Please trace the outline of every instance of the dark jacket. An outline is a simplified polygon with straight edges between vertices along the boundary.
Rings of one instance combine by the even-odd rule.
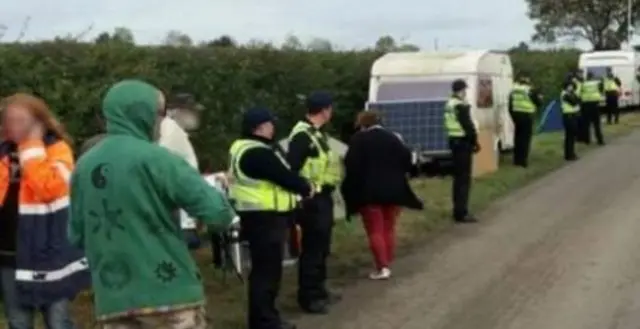
[[[397,205],[414,209],[423,209],[423,204],[411,189],[408,180],[408,174],[411,169],[411,153],[397,135],[381,127],[373,127],[357,133],[351,138],[345,160],[345,176],[341,189],[348,216],[355,213],[364,205]]]

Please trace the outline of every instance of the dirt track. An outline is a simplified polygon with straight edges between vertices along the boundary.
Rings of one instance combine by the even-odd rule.
[[[496,204],[482,215],[483,222],[479,225],[455,228],[410,257],[399,261],[395,268],[396,277],[388,282],[362,282],[345,292],[344,301],[327,316],[305,318],[297,321],[301,329],[513,329],[640,329],[640,131],[590,154]]]

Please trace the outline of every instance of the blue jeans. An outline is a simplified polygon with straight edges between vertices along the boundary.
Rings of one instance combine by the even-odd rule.
[[[61,300],[40,308],[32,308],[23,306],[18,303],[16,282],[15,281],[15,269],[9,268],[0,268],[0,286],[1,284],[5,316],[9,329],[34,329],[34,320],[37,312],[41,312],[47,329],[74,329],[75,327],[70,317],[70,301],[66,300]]]

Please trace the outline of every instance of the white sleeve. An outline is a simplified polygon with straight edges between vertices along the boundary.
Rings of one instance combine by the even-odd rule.
[[[198,161],[188,135],[172,118],[165,118],[161,123],[159,144],[185,160],[193,167],[198,170]]]
[[[199,167],[197,158],[193,147],[191,143],[187,134],[184,134],[180,140],[181,145],[180,146],[181,151],[182,149],[183,154],[183,158],[193,167],[197,170],[199,170]]]

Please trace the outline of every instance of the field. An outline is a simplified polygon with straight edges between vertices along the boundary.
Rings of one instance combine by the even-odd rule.
[[[565,163],[562,157],[562,133],[550,133],[535,136],[529,168],[525,170],[509,166],[510,156],[505,154],[502,159],[503,165],[498,172],[475,180],[471,198],[472,208],[481,218],[483,208],[496,199],[560,167]],[[424,199],[426,208],[423,212],[404,212],[398,230],[399,254],[407,254],[411,252],[412,247],[428,242],[430,237],[451,225],[449,218],[450,178],[445,178],[415,179],[414,184],[417,193]],[[213,270],[208,249],[203,249],[195,255],[202,267],[209,299],[210,318],[214,328],[236,329],[244,328],[244,319],[246,299],[243,285],[232,276],[228,277],[224,283],[220,272]],[[362,280],[369,271],[370,258],[364,233],[357,218],[349,223],[337,218],[330,274],[333,287],[339,289],[348,285],[355,280]],[[288,270],[283,280],[283,289],[280,300],[282,309],[293,319],[298,315],[295,304],[295,296],[296,278],[292,270]],[[640,114],[630,113],[624,116],[620,125],[614,126],[604,126],[606,138],[611,139],[627,134],[640,126]],[[91,303],[89,296],[81,296],[75,303],[75,317],[84,328],[89,328],[92,323]],[[578,150],[579,156],[598,147],[580,146]]]

